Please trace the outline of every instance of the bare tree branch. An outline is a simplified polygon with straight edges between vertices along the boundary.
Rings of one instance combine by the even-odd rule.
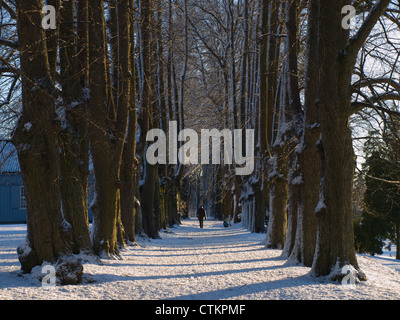
[[[351,60],[355,60],[360,49],[367,39],[375,25],[386,9],[390,2],[390,0],[379,0],[371,10],[365,21],[359,29],[355,36],[350,39],[347,48],[346,48],[348,56]]]
[[[1,38],[0,39],[0,45],[6,46],[9,47],[13,49],[18,49],[18,41],[12,41],[7,39]]]
[[[395,90],[400,92],[400,82],[395,81],[394,79],[382,77],[378,77],[380,78],[374,78],[362,79],[356,82],[352,85],[353,90],[354,90],[371,85],[378,84],[388,84],[394,88]]]
[[[10,15],[12,19],[17,19],[17,15],[15,11],[9,3],[5,0],[0,0],[0,8],[4,8]]]

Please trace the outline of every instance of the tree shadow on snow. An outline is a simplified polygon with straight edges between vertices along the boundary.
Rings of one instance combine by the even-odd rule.
[[[296,295],[295,294],[296,290],[292,291],[293,296],[283,289],[288,288],[292,289],[298,287],[300,291],[300,287],[309,285],[313,283],[309,276],[305,275],[301,276],[269,281],[245,285],[241,285],[194,294],[182,295],[169,299],[176,300],[220,300],[233,299],[241,296],[261,293],[266,292],[263,296],[269,296],[268,291],[277,290],[277,292],[273,294],[273,298],[280,299],[295,299]]]

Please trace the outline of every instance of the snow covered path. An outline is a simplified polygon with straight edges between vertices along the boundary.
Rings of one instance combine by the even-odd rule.
[[[10,226],[0,226],[0,299],[138,299],[156,300],[161,299],[209,300],[224,299],[246,300],[288,299],[400,299],[400,263],[388,257],[372,258],[359,255],[359,264],[368,277],[368,281],[351,288],[329,282],[325,279],[310,277],[308,268],[300,266],[287,265],[286,260],[281,258],[281,250],[265,250],[263,243],[266,234],[251,234],[239,225],[224,229],[221,221],[206,221],[204,229],[199,229],[197,220],[183,220],[182,226],[171,229],[172,233],[161,233],[162,239],[149,241],[139,239],[140,246],[128,248],[123,254],[123,260],[104,260],[102,265],[85,263],[84,267],[85,279],[91,279],[90,283],[73,286],[57,287],[53,289],[43,289],[39,281],[31,276],[20,276],[16,247],[24,238],[26,227],[22,225]]]

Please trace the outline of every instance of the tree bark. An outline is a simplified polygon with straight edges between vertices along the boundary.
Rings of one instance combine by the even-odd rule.
[[[287,177],[288,173],[288,166],[286,158],[286,145],[282,145],[280,146],[274,146],[275,152],[274,157],[270,159],[270,164],[273,171],[269,176],[269,190],[270,194],[269,203],[269,220],[267,232],[266,248],[279,249],[283,249],[285,243],[287,223],[287,213],[288,191]]]
[[[136,110],[137,96],[136,92],[137,78],[135,52],[135,44],[131,41],[130,58],[129,56],[132,75],[131,79],[130,92],[131,98],[129,106],[128,125],[126,140],[124,144],[121,167],[121,216],[122,222],[125,232],[126,241],[131,244],[136,244],[136,214],[140,208],[140,203],[136,196],[137,184],[139,176],[139,172],[140,168],[138,159],[136,157],[136,149],[137,117]],[[134,39],[135,33],[134,27],[135,23],[135,14],[134,10],[130,10],[130,39]],[[130,0],[130,8],[134,8],[134,1]]]
[[[128,0],[122,0],[118,3],[119,43],[119,59],[120,63],[118,71],[118,105],[115,107],[111,87],[111,78],[109,70],[103,0],[99,3],[93,0],[89,1],[89,37],[90,41],[89,52],[91,61],[89,73],[90,77],[89,86],[91,94],[88,111],[90,121],[89,132],[94,170],[96,178],[96,196],[92,206],[94,217],[92,237],[94,252],[102,257],[108,258],[119,255],[119,245],[125,245],[117,241],[122,241],[122,226],[120,212],[120,169],[123,147],[125,140],[128,118],[128,108],[130,101],[130,83],[132,74],[130,70],[129,14],[130,9]]]
[[[311,267],[315,251],[316,231],[317,222],[314,210],[318,203],[320,180],[321,161],[317,149],[317,142],[320,137],[320,126],[318,116],[318,111],[316,107],[318,79],[317,70],[317,40],[318,32],[317,28],[318,16],[318,0],[313,0],[309,2],[308,15],[308,31],[306,61],[305,92],[305,98],[303,132],[299,147],[296,151],[296,155],[299,163],[298,186],[299,197],[298,198],[298,203],[296,238],[290,259],[306,266]]]
[[[141,116],[141,147],[140,151],[144,176],[140,187],[141,201],[141,206],[143,229],[150,238],[158,238],[157,220],[155,214],[154,208],[155,186],[156,180],[158,183],[158,165],[151,164],[147,161],[145,156],[146,146],[146,138],[147,132],[155,127],[156,123],[159,119],[155,117],[155,99],[153,87],[153,68],[152,49],[154,48],[152,44],[152,29],[154,9],[154,2],[150,0],[141,3],[141,46],[143,78]]]
[[[74,20],[74,7],[73,2],[68,2],[62,6],[60,14],[62,21],[60,28],[60,66],[62,81],[62,92],[65,115],[63,129],[60,136],[60,145],[62,149],[61,160],[61,192],[64,218],[71,223],[74,239],[73,253],[93,254],[93,251],[89,235],[88,208],[87,191],[89,171],[89,144],[87,132],[88,130],[86,110],[87,99],[86,84],[87,79],[84,71],[87,67],[87,63],[79,59],[78,50],[84,50],[87,45],[87,34],[83,34],[84,38],[79,41],[85,47],[77,47],[74,27],[66,22]],[[83,10],[87,12],[87,8],[80,8],[80,14]]]
[[[277,132],[276,137],[272,146],[273,156],[270,163],[272,164],[270,177],[273,190],[270,194],[270,226],[267,238],[267,246],[274,248],[276,246],[283,248],[287,232],[286,228],[288,220],[287,216],[289,215],[289,228],[290,234],[288,234],[289,243],[285,250],[287,254],[291,251],[296,226],[297,216],[297,185],[294,181],[297,167],[297,162],[294,151],[301,132],[302,120],[302,113],[299,90],[297,59],[297,48],[298,44],[297,35],[297,1],[293,0],[285,3],[286,28],[285,53],[285,57],[281,71],[279,91],[279,112],[277,124]]]
[[[340,279],[344,276],[340,270],[345,265],[352,265],[356,270],[358,279],[365,279],[363,272],[359,269],[355,253],[354,244],[353,216],[352,203],[353,179],[355,163],[351,132],[349,126],[349,110],[351,103],[351,96],[350,87],[352,74],[359,50],[371,31],[373,27],[390,2],[389,0],[381,0],[375,5],[355,36],[349,39],[349,32],[341,27],[341,8],[350,1],[338,1],[320,2],[319,13],[319,26],[318,49],[320,54],[318,67],[319,73],[319,87],[318,104],[322,137],[319,147],[321,158],[321,185],[319,202],[315,210],[318,221],[316,250],[312,267],[312,274],[319,276],[329,275],[333,279]],[[327,24],[326,20],[332,22]]]
[[[21,267],[24,272],[30,272],[33,267],[46,261],[54,263],[63,256],[71,254],[72,236],[71,225],[64,220],[61,207],[60,176],[60,162],[58,136],[60,129],[55,111],[54,86],[51,76],[44,31],[40,28],[41,24],[41,1],[34,0],[32,1],[18,1],[17,6],[17,22],[20,51],[20,62],[22,78],[22,114],[13,135],[13,142],[17,149],[27,200],[27,216],[28,232],[25,244],[17,248],[18,256],[21,263]]]
[[[162,2],[160,1],[156,3],[157,17],[157,25],[156,29],[157,39],[156,45],[157,49],[156,61],[157,65],[157,82],[158,104],[160,119],[159,123],[161,128],[164,132],[168,132],[168,108],[166,98],[168,92],[168,88],[166,91],[164,69],[165,71],[164,52],[164,45],[162,29],[163,25],[163,19]],[[159,180],[160,182],[158,187],[159,191],[159,225],[161,229],[168,229],[168,220],[167,197],[167,188],[168,164],[159,164]]]
[[[179,86],[177,80],[176,69],[174,64],[173,47],[175,45],[173,28],[172,21],[173,23],[172,1],[169,1],[169,33],[170,41],[168,53],[167,72],[168,86],[167,84],[168,102],[168,111],[170,121],[175,120],[178,122],[178,130],[180,131],[184,129],[184,104],[185,84],[188,65],[189,53],[189,43],[188,14],[187,1],[184,0],[184,55],[180,77]],[[168,175],[165,187],[167,191],[168,225],[171,227],[180,223],[179,214],[179,210],[182,185],[182,181],[184,170],[184,165],[180,163],[176,164],[168,164]],[[178,148],[182,145],[178,142]]]
[[[288,258],[291,254],[295,245],[295,241],[296,237],[298,222],[299,198],[299,187],[297,181],[296,182],[299,172],[299,168],[296,157],[295,155],[291,155],[290,165],[290,169],[288,175],[288,200],[287,211],[288,219],[286,237],[282,255]]]
[[[320,3],[319,20],[324,21],[332,20],[331,25],[319,23],[319,36],[318,40],[319,50],[323,56],[319,60],[320,71],[319,76],[319,87],[318,106],[320,113],[321,128],[322,138],[319,145],[319,150],[321,158],[321,176],[319,202],[315,210],[318,219],[316,251],[311,271],[316,275],[328,275],[335,268],[336,273],[332,275],[333,279],[341,276],[337,270],[347,264],[351,264],[358,269],[355,253],[352,220],[352,180],[354,172],[354,155],[350,130],[346,110],[350,105],[350,98],[349,89],[343,90],[346,82],[350,88],[351,70],[345,70],[340,60],[340,48],[344,47],[343,43],[346,39],[346,35],[340,24],[340,13],[342,2],[333,4]]]

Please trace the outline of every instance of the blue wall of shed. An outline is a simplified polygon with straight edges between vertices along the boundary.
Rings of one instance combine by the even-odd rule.
[[[7,173],[5,174],[0,174],[0,223],[4,224],[7,223],[26,223],[26,209],[20,209],[20,188],[22,185],[22,178],[20,174]]]
[[[23,184],[21,174],[17,173],[0,173],[0,224],[22,223],[26,223],[27,209],[20,209],[20,189]],[[91,223],[93,219],[93,213],[89,208],[88,217]]]

